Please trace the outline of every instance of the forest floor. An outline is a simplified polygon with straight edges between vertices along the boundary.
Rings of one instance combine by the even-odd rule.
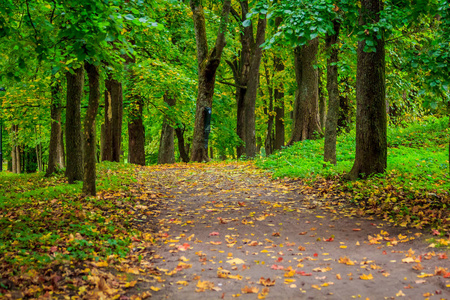
[[[118,299],[122,300],[161,299],[327,299],[388,299],[400,297],[407,299],[450,299],[449,237],[440,229],[416,226],[412,228],[402,223],[396,227],[392,218],[379,219],[366,206],[356,206],[361,200],[352,201],[351,192],[341,192],[333,187],[337,182],[324,180],[318,181],[312,186],[301,180],[287,179],[273,180],[272,173],[259,169],[249,162],[213,162],[206,164],[180,164],[143,167],[127,164],[101,163],[98,167],[98,196],[89,198],[81,194],[81,184],[69,185],[61,174],[47,179],[40,174],[17,175],[4,173],[0,180],[0,299]],[[424,216],[442,212],[423,207]]]
[[[120,299],[125,299],[139,291],[142,298],[149,295],[145,291],[150,290],[153,299],[279,299],[393,299],[399,297],[410,299],[450,299],[450,280],[448,251],[432,248],[424,241],[430,237],[427,231],[393,226],[371,216],[358,217],[358,210],[348,204],[348,199],[303,185],[301,181],[289,179],[273,181],[269,173],[258,169],[249,163],[221,163],[217,164],[195,164],[145,168],[141,169],[140,176],[148,190],[161,192],[165,197],[153,199],[151,203],[140,202],[142,210],[136,214],[136,226],[146,232],[150,227],[157,232],[155,245],[150,248],[134,248],[141,262],[141,269],[152,270],[152,276],[138,275],[134,278],[139,282]]]

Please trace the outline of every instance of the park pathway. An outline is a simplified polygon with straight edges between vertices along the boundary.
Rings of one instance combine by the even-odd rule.
[[[393,227],[377,219],[361,218],[345,205],[348,200],[329,196],[325,190],[315,190],[295,180],[272,180],[269,174],[259,170],[249,163],[213,163],[209,164],[181,164],[150,169],[141,173],[148,189],[156,189],[167,194],[150,213],[158,234],[157,248],[148,261],[155,269],[155,280],[146,283],[151,287],[152,299],[368,299],[450,299],[450,278],[444,278],[443,268],[450,269],[450,264],[445,251],[427,247],[426,238],[420,231],[398,227]]]

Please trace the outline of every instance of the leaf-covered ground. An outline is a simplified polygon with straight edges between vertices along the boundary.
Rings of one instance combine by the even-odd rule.
[[[1,181],[3,193],[0,208],[0,298],[13,299],[21,298],[100,299],[197,299],[300,299],[335,299],[401,297],[416,299],[450,299],[449,238],[440,232],[392,225],[350,203],[349,194],[327,193],[331,181],[309,186],[298,180],[272,180],[271,175],[256,168],[251,163],[210,163],[206,164],[182,164],[147,167],[126,167],[109,164],[100,166],[99,197],[85,198],[79,195],[79,186],[68,186],[59,178],[47,180],[37,175],[7,178]],[[433,245],[424,241],[434,237]]]
[[[205,165],[179,165],[154,170],[149,177],[152,182],[160,184],[169,194],[154,213],[160,227],[159,238],[152,262],[159,276],[151,285],[153,296],[158,299],[231,299],[237,297],[248,299],[319,299],[324,298],[335,299],[400,297],[445,299],[450,297],[450,279],[448,253],[443,249],[432,248],[425,242],[424,231],[394,227],[373,217],[359,218],[359,209],[346,205],[349,200],[335,195],[325,195],[298,181],[271,181],[270,175],[255,168],[250,164],[209,164]],[[448,239],[441,239],[443,244],[448,243]]]

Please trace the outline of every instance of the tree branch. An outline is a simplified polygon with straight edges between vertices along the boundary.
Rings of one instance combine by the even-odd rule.
[[[30,12],[29,7],[28,0],[26,0],[27,13],[30,20],[30,21],[35,33],[35,38],[37,44],[38,38],[38,33],[36,27],[34,25]]]
[[[222,80],[217,80],[217,82],[228,85],[233,86],[237,88],[245,89],[248,87],[244,86],[243,86],[227,82],[221,81]]]

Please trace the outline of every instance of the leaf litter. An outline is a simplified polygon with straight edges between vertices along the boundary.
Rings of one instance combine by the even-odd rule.
[[[281,295],[296,295],[300,293],[314,297],[329,295],[346,298],[353,297],[350,286],[359,285],[363,297],[372,298],[380,292],[387,297],[416,295],[417,291],[423,294],[449,295],[450,288],[447,254],[435,248],[427,248],[420,238],[422,233],[416,229],[396,227],[369,214],[363,214],[340,198],[324,197],[322,191],[295,180],[272,180],[268,174],[247,163],[212,163],[208,164],[180,164],[139,168],[138,179],[128,191],[104,191],[99,198],[111,204],[94,207],[87,199],[76,198],[79,210],[70,213],[88,224],[92,221],[91,212],[103,217],[91,231],[59,230],[60,239],[45,244],[48,257],[55,256],[48,264],[26,268],[17,266],[5,259],[1,260],[0,294],[7,298],[48,296],[52,297],[73,296],[87,298],[118,298],[125,299],[166,298],[168,294],[175,299],[200,299],[199,293],[217,293],[219,298],[239,297],[243,294],[257,294],[258,299],[277,298]],[[96,254],[88,257],[57,259],[55,253],[66,251],[73,244],[81,244]],[[107,242],[98,237],[109,233],[98,224],[116,224]],[[355,278],[377,283],[375,287],[361,289],[362,285]],[[115,253],[108,253],[106,249],[114,243],[111,237],[116,241],[125,241],[116,247]],[[387,278],[391,274],[405,279],[397,283]],[[443,284],[438,284],[429,278],[437,278]],[[445,239],[436,241],[441,245],[447,243]],[[312,272],[325,275],[312,277]],[[62,212],[59,217],[65,218],[67,214]],[[52,205],[62,200],[48,202]]]

